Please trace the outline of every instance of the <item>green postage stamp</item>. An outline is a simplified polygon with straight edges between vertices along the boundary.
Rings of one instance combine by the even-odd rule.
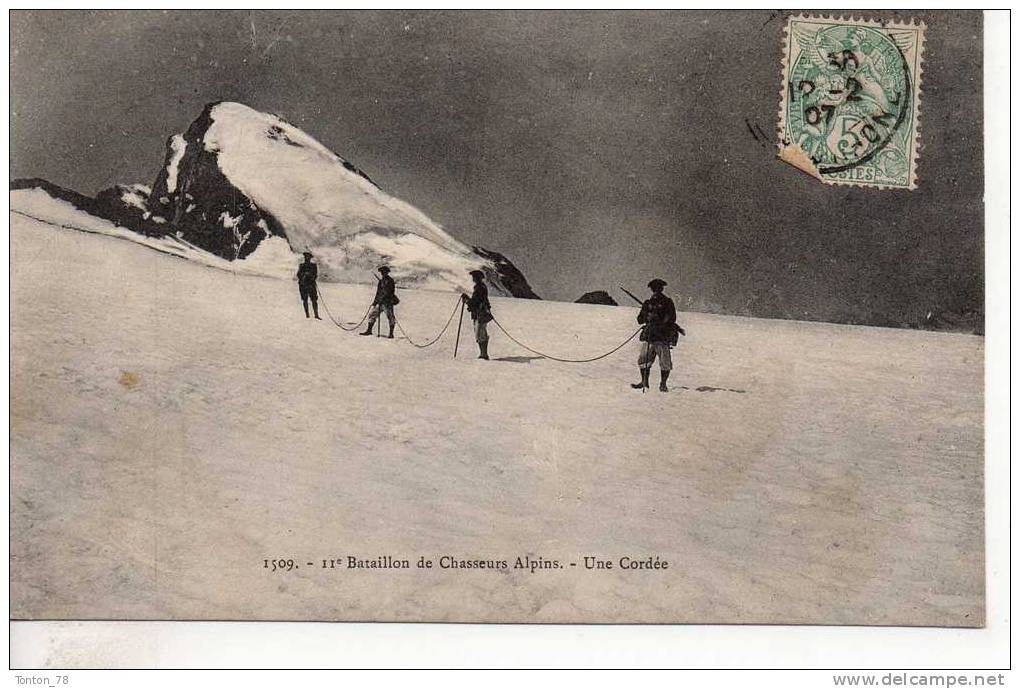
[[[915,189],[916,185],[924,24],[884,22],[856,19],[797,16],[788,19],[784,49],[783,80],[779,121],[779,158],[828,183],[888,188]]]

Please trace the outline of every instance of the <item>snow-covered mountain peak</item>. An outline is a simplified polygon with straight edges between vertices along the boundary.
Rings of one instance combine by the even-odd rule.
[[[468,270],[480,269],[488,274],[496,294],[535,297],[523,276],[501,255],[478,251],[459,241],[414,206],[381,190],[365,173],[307,133],[279,117],[232,101],[209,104],[184,134],[169,138],[165,163],[149,197],[152,216],[167,218],[171,226],[193,243],[230,260],[244,259],[269,235],[283,236],[296,254],[309,249],[318,257],[321,274],[328,279],[351,282],[372,281],[371,273],[379,264],[390,264],[395,278],[407,285],[444,289],[469,287]]]
[[[209,124],[202,137],[206,150],[212,152],[217,152],[232,145],[241,145],[253,134],[260,134],[271,141],[280,143],[296,148],[303,148],[319,156],[327,163],[345,162],[341,157],[301,130],[275,115],[258,111],[240,103],[224,101],[208,105],[208,116]]]
[[[470,248],[457,241],[415,207],[383,192],[362,172],[304,132],[276,116],[256,111],[238,103],[223,102],[209,109],[209,124],[202,139],[205,151],[216,154],[219,168],[230,182],[279,221],[295,249],[330,247],[359,232],[376,231],[390,235],[402,232],[419,235],[454,253],[471,256]],[[482,267],[483,260],[474,256],[474,267]]]
[[[208,104],[185,132],[169,136],[163,164],[151,188],[143,184],[117,185],[91,198],[38,179],[16,180],[11,189],[40,189],[82,211],[152,239],[170,238],[229,262],[240,261],[263,264],[270,253],[273,270],[285,263],[279,249],[290,250],[295,268],[304,250],[315,253],[321,279],[341,282],[374,283],[373,271],[382,264],[389,265],[399,286],[446,290],[470,288],[469,270],[481,269],[495,294],[538,299],[518,269],[502,254],[462,243],[414,206],[383,191],[369,176],[305,132],[275,115],[258,111],[240,103],[222,102]]]

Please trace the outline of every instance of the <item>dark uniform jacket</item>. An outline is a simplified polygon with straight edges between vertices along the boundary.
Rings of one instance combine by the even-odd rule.
[[[486,323],[492,320],[491,307],[488,297],[488,289],[484,283],[475,283],[473,292],[467,303],[467,307],[473,319],[482,323]]]
[[[392,306],[400,301],[396,298],[395,291],[395,281],[387,274],[380,279],[377,284],[377,289],[373,303],[385,306]]]
[[[305,262],[300,264],[297,273],[297,278],[300,285],[306,287],[314,286],[317,279],[317,264]]]
[[[638,323],[645,325],[640,336],[641,341],[660,343],[673,343],[676,330],[676,311],[674,303],[670,298],[661,293],[657,293],[643,303],[641,310],[637,318]]]

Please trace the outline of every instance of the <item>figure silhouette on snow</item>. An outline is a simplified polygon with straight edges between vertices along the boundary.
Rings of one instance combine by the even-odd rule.
[[[480,350],[479,359],[489,360],[487,349],[489,338],[487,331],[487,323],[492,320],[491,307],[488,297],[488,291],[484,281],[484,273],[479,270],[473,270],[470,274],[475,282],[472,296],[462,295],[462,299],[467,306],[473,320],[475,337]]]
[[[395,318],[393,307],[400,301],[395,292],[395,282],[389,275],[390,269],[386,266],[380,266],[379,271],[382,275],[378,282],[375,296],[369,316],[369,320],[365,331],[359,334],[364,335],[371,335],[373,327],[381,314],[385,312],[390,330],[388,336],[391,340],[394,336]]]
[[[317,307],[317,266],[312,260],[314,255],[310,252],[305,250],[304,255],[304,262],[300,264],[297,273],[298,287],[306,318],[310,317],[308,305],[310,299],[311,301],[315,319],[321,320]]]
[[[631,385],[634,389],[646,390],[649,386],[650,369],[654,361],[658,357],[661,374],[659,391],[668,392],[667,382],[672,366],[670,348],[676,344],[678,335],[684,332],[676,323],[676,310],[674,302],[662,292],[667,283],[660,279],[654,279],[647,283],[653,295],[643,303],[637,318],[638,323],[644,325],[639,339],[642,345],[638,361],[642,381]]]

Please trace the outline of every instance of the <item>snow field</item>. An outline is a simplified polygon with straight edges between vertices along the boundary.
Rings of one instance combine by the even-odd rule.
[[[61,229],[11,214],[11,345],[12,617],[373,620],[741,622],[981,625],[983,618],[982,443],[982,338],[968,336],[681,313],[688,336],[675,351],[670,394],[635,392],[637,342],[599,363],[574,365],[533,358],[492,329],[491,362],[478,361],[466,316],[459,359],[452,359],[454,327],[437,346],[420,351],[403,342],[346,334],[328,323],[304,319],[294,282],[217,270],[111,237]],[[633,332],[636,309],[494,298],[494,313],[510,332],[537,349],[571,358],[609,350]],[[346,556],[513,558],[526,555],[579,563],[584,555],[666,559],[667,571],[583,571],[322,570],[304,563]],[[416,342],[432,337],[457,303],[452,293],[401,290],[397,315]],[[372,298],[369,285],[321,284],[333,314],[357,321]],[[294,558],[302,567],[286,574],[263,569],[264,558]]]

